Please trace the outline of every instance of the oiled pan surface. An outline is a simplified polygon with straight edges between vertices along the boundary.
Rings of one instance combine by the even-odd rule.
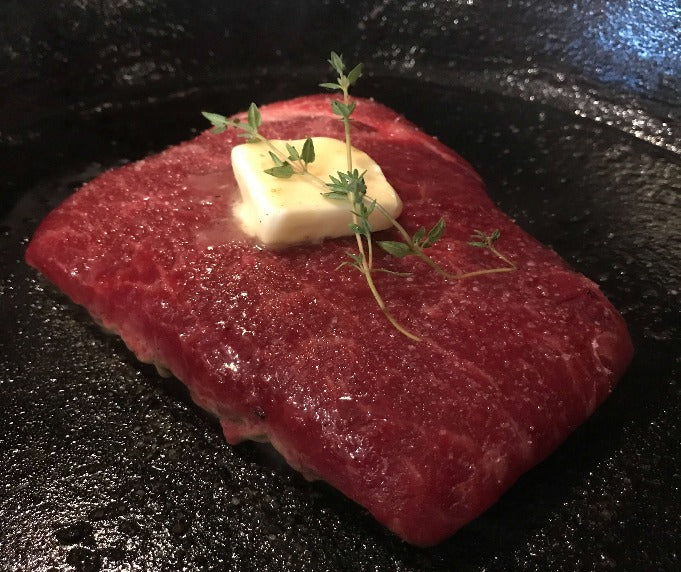
[[[50,3],[42,15],[25,13],[9,42],[18,55],[0,60],[6,84],[0,121],[2,178],[7,198],[0,233],[0,568],[12,570],[124,569],[163,570],[420,570],[677,569],[681,524],[680,350],[681,169],[676,70],[664,54],[679,48],[666,24],[658,29],[671,40],[654,61],[634,58],[623,68],[604,52],[593,55],[601,69],[627,71],[602,78],[589,62],[581,76],[558,56],[576,52],[586,58],[586,21],[549,3],[516,3],[516,16],[497,7],[489,24],[480,5],[438,3],[419,9],[409,3],[359,3],[364,12],[315,3],[305,8],[299,30],[311,30],[321,10],[355,18],[349,40],[330,30],[329,45],[313,33],[303,54],[274,54],[288,66],[268,64],[269,42],[248,52],[235,44],[234,36],[246,37],[207,9],[194,16],[174,2],[139,3],[126,14],[101,1],[77,12],[76,3]],[[250,444],[228,447],[216,422],[193,405],[178,381],[160,379],[153,369],[139,364],[118,340],[101,333],[84,312],[71,304],[23,263],[23,250],[39,220],[74,189],[106,168],[141,157],[187,138],[204,127],[200,109],[233,112],[253,101],[264,102],[313,92],[326,71],[315,63],[330,47],[353,52],[348,42],[354,38],[369,63],[359,91],[390,105],[461,153],[485,177],[491,196],[528,231],[553,247],[577,269],[595,280],[627,319],[636,347],[635,361],[609,400],[546,461],[526,475],[488,512],[438,547],[421,551],[398,541],[360,508],[324,484],[305,482],[266,447]],[[199,56],[235,65],[235,54],[253,58],[257,72],[213,73]],[[228,49],[216,45],[211,56],[198,30],[203,24],[208,39],[222,33]],[[384,34],[401,26],[405,29],[393,52]],[[118,21],[119,55],[96,50],[110,45]],[[58,7],[81,27],[56,26]],[[78,65],[93,71],[90,85],[74,71]],[[513,43],[524,17],[529,39]],[[144,73],[143,61],[156,62],[158,78]],[[646,26],[647,3],[633,3]],[[87,20],[109,6],[109,20]],[[137,60],[139,74],[120,75]],[[254,25],[260,31],[275,25],[267,19]],[[22,25],[26,26],[26,51],[21,52]],[[418,48],[409,60],[407,39]],[[60,76],[57,51],[66,59]],[[492,56],[507,47],[508,59]],[[248,14],[231,14],[241,25]],[[541,27],[556,38],[536,34]]]

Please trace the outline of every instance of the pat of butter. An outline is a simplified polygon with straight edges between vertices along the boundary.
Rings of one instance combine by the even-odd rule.
[[[321,194],[330,190],[308,176],[295,174],[289,178],[278,178],[263,172],[274,166],[267,145],[261,142],[238,145],[232,149],[232,167],[241,192],[242,202],[235,207],[235,214],[239,218],[246,233],[269,245],[282,245],[306,242],[318,242],[322,239],[354,234],[348,227],[352,220],[350,201],[327,199]],[[374,199],[396,219],[402,209],[402,202],[383,174],[380,167],[365,153],[353,147],[352,152],[353,169],[364,172],[368,198]],[[338,178],[337,172],[347,172],[346,144],[339,140],[323,137],[313,138],[316,158],[308,167],[308,172],[328,183],[330,174]],[[376,208],[369,218],[372,230],[381,230],[390,227],[390,222]],[[272,144],[286,156],[286,145],[287,141],[301,152],[305,140],[271,140]]]

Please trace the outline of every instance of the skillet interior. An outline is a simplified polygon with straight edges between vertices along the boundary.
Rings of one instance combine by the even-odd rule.
[[[257,74],[200,79],[188,89],[186,77],[116,87],[103,97],[97,90],[116,82],[102,73],[99,86],[76,87],[74,96],[56,97],[47,88],[33,97],[52,104],[37,118],[21,112],[22,102],[5,102],[3,120],[4,179],[15,205],[4,214],[0,244],[2,349],[0,387],[0,559],[10,569],[96,569],[137,564],[142,569],[220,568],[247,569],[534,569],[565,568],[673,569],[678,562],[680,432],[677,413],[681,405],[678,309],[680,285],[681,227],[679,216],[681,168],[676,103],[663,97],[674,76],[650,90],[617,91],[610,83],[595,93],[589,71],[567,93],[554,65],[519,66],[507,61],[468,62],[456,75],[440,60],[435,39],[426,78],[400,62],[371,66],[360,90],[390,105],[456,149],[481,172],[494,199],[525,228],[558,251],[579,270],[596,280],[629,322],[637,351],[634,363],[609,401],[553,455],[523,478],[496,506],[445,543],[431,550],[416,550],[396,540],[360,509],[327,486],[307,483],[282,464],[268,448],[251,444],[227,447],[215,422],[192,405],[178,382],[160,380],[152,369],[137,364],[120,342],[99,332],[86,315],[37,278],[21,261],[26,242],[39,220],[73,189],[105,168],[146,155],[185,138],[205,126],[197,111],[205,108],[228,112],[244,108],[251,99],[263,102],[314,91],[320,72],[304,58],[294,74],[277,67],[260,67]],[[21,93],[21,82],[13,82],[7,92]],[[408,21],[418,23],[422,13],[413,10]],[[639,68],[629,75],[648,78]]]

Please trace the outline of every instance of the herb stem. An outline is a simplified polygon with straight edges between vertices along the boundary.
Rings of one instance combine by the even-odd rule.
[[[283,162],[287,161],[286,155],[280,151],[277,147],[273,145],[271,141],[262,135],[258,134],[256,137],[258,140],[266,144],[268,148],[272,150],[279,158]],[[302,171],[300,174],[305,171]]]
[[[355,232],[356,239],[361,261],[361,271],[364,275],[370,290],[375,300],[382,312],[392,325],[402,334],[415,341],[421,341],[421,338],[417,336],[401,325],[389,311],[375,284],[372,276],[373,254],[372,241],[370,235],[366,235],[368,258],[365,252],[363,234]],[[347,174],[353,174],[353,168],[350,123],[350,116],[351,111],[349,97],[349,86],[356,80],[351,80],[344,75],[342,67],[336,70],[339,72],[339,86],[343,93],[343,103],[346,110],[350,109],[349,113],[345,113],[341,116],[344,125],[346,152]],[[360,210],[358,203],[363,204],[364,198],[360,196],[359,201],[357,193],[349,192],[347,198],[351,205],[353,225],[359,225],[359,218],[356,213]],[[334,57],[332,52],[332,61]]]
[[[490,245],[489,250],[499,258],[507,264],[508,264],[509,270],[513,270],[517,269],[517,266],[509,259],[504,255],[498,251],[495,247]]]
[[[349,117],[343,117],[344,129],[345,131],[346,149],[347,169],[348,173],[352,173],[352,160],[350,126],[350,121]],[[347,106],[349,103],[349,97],[348,90],[347,86],[343,86],[343,94],[344,104]]]
[[[407,337],[415,341],[422,341],[422,339],[401,325],[388,310],[382,298],[375,285],[369,269],[364,266],[364,273],[369,287],[379,307],[385,316],[398,331]]]
[[[350,122],[349,117],[343,115],[342,119],[344,126],[346,149],[346,158],[347,172],[352,174],[352,150],[351,143]],[[372,261],[372,256],[371,241],[368,242],[369,252],[369,259],[367,263],[364,253],[363,241],[360,234],[355,233],[359,250],[362,257],[362,265],[368,280],[371,271]],[[353,224],[358,224],[358,218],[355,212],[355,197],[351,192],[346,195],[351,205],[352,217]],[[343,101],[346,106],[349,104],[349,96],[348,87],[342,80],[340,83],[343,93]],[[376,301],[381,300],[379,307],[382,303],[382,299],[378,295],[374,285],[371,292],[375,292],[374,297],[378,296]],[[384,303],[382,308],[384,310]]]
[[[411,237],[404,227],[381,205],[377,201],[376,207],[399,233],[411,248],[413,253],[432,268],[439,274],[447,279],[455,279],[459,277],[449,273],[442,269],[434,260],[424,253],[422,249],[418,245],[414,244]]]
[[[464,279],[482,275],[515,271],[517,269],[515,265],[512,266],[500,267],[480,270],[454,275],[454,278],[459,279]]]
[[[381,311],[391,324],[402,334],[415,341],[422,341],[422,339],[400,324],[398,320],[390,313],[373,280],[372,273],[373,250],[371,241],[367,241],[366,250],[361,234],[355,233],[356,240],[361,260],[361,270],[364,275],[370,290]],[[345,124],[348,172],[352,172],[352,160],[349,121],[344,119]],[[288,158],[264,136],[257,134],[255,138],[265,143],[283,162]],[[307,176],[322,187],[327,188],[324,181],[301,166],[300,171],[292,165],[297,174]],[[358,218],[355,213],[354,202],[352,194],[348,192],[348,199],[351,204],[353,222],[357,224]],[[377,202],[376,204],[389,216],[389,214]],[[365,251],[368,250],[368,257]]]

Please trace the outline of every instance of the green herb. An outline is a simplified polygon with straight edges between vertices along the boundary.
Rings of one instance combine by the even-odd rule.
[[[406,242],[390,241],[378,241],[379,246],[392,255],[401,258],[411,255],[415,255],[420,257],[425,256],[421,251],[435,244],[441,237],[445,228],[445,221],[441,217],[438,222],[426,234],[426,228],[422,227],[415,233],[411,239]]]
[[[516,269],[516,265],[494,247],[494,243],[500,238],[500,232],[497,228],[489,236],[477,229],[473,236],[475,240],[467,243],[472,246],[486,249],[505,262],[506,266],[478,270],[464,273],[452,274],[445,271],[431,258],[425,254],[422,250],[435,244],[441,237],[445,228],[445,222],[442,218],[426,233],[425,227],[421,227],[411,238],[396,220],[393,224],[405,239],[405,242],[393,241],[377,241],[380,247],[393,256],[400,258],[413,255],[421,259],[439,274],[448,279],[462,279],[480,275],[511,271]]]
[[[506,263],[507,266],[499,268],[489,269],[469,273],[465,276],[478,275],[484,273],[503,272],[515,270],[517,267],[513,262],[495,248],[495,244],[499,239],[501,235],[500,231],[496,229],[489,235],[487,235],[482,231],[476,229],[471,237],[473,240],[468,242],[469,245],[475,247],[485,249],[489,251],[494,255]]]
[[[368,218],[377,206],[376,200],[369,200],[366,196],[366,185],[364,179],[364,173],[360,174],[357,169],[353,169],[350,126],[351,116],[357,105],[349,100],[349,89],[361,77],[362,65],[358,64],[346,76],[345,72],[346,66],[341,56],[332,51],[328,60],[334,71],[338,74],[336,83],[321,83],[321,87],[342,92],[342,100],[333,100],[331,104],[332,111],[343,121],[345,134],[347,171],[337,173],[338,177],[330,176],[330,182],[326,186],[331,190],[323,194],[329,199],[350,201],[353,221],[349,226],[355,236],[359,253],[347,253],[351,261],[347,263],[362,273],[380,309],[393,326],[404,335],[416,341],[420,341],[419,337],[407,329],[390,313],[372,278],[373,254],[371,227]]]
[[[476,229],[471,237],[476,240],[468,242],[469,245],[480,248],[484,248],[488,249],[493,250],[493,245],[500,237],[500,231],[496,229],[488,236],[483,232]]]
[[[356,108],[356,103],[349,100],[349,88],[355,84],[362,74],[362,64],[358,64],[347,73],[343,57],[332,51],[328,62],[337,74],[336,82],[321,83],[321,87],[342,93],[342,100],[332,100],[331,110],[344,124],[347,170],[330,176],[328,183],[308,172],[308,166],[316,157],[312,138],[307,137],[301,150],[286,142],[286,153],[274,146],[272,142],[258,132],[262,122],[260,113],[254,102],[249,106],[246,122],[207,112],[201,112],[214,126],[213,132],[220,133],[231,127],[243,131],[237,136],[245,138],[250,142],[262,142],[267,145],[274,166],[264,171],[268,174],[278,178],[289,178],[295,175],[307,176],[324,190],[321,194],[328,199],[348,201],[353,219],[349,226],[356,239],[358,252],[347,252],[348,259],[337,266],[337,270],[345,266],[350,266],[362,273],[380,309],[393,326],[404,335],[416,341],[422,340],[398,322],[388,309],[373,280],[372,272],[384,272],[400,276],[410,276],[411,274],[373,267],[373,240],[369,216],[376,210],[384,216],[401,237],[403,241],[377,241],[378,245],[387,253],[397,258],[417,257],[446,279],[463,279],[481,275],[516,270],[516,265],[496,248],[495,243],[499,240],[501,233],[497,228],[488,235],[482,231],[475,230],[468,245],[487,250],[506,264],[502,267],[482,269],[470,272],[453,274],[446,272],[424,251],[437,243],[443,235],[446,221],[442,217],[428,230],[422,226],[412,235],[379,203],[368,197],[364,174],[352,168],[351,117]]]
[[[259,133],[259,128],[262,123],[260,111],[255,103],[251,103],[247,113],[247,122],[245,123],[238,118],[232,119],[219,114],[203,111],[202,115],[213,125],[213,133],[221,133],[230,127],[243,131],[237,137],[246,138],[249,143],[263,142],[270,148],[269,154],[275,166],[264,171],[269,174],[278,178],[289,178],[295,174],[302,174],[307,172],[309,164],[315,161],[315,153],[313,139],[307,137],[300,152],[291,143],[286,144],[287,155],[273,145],[270,140]],[[293,165],[291,161],[295,163],[297,167]]]
[[[290,178],[295,172],[291,164],[287,161],[283,161],[274,153],[271,150],[269,153],[271,158],[275,165],[273,168],[265,169],[265,173],[266,173],[279,178]]]
[[[258,130],[262,122],[260,113],[255,103],[251,103],[248,110],[247,117],[247,123],[245,124],[238,119],[233,120],[221,115],[204,111],[202,114],[214,126],[213,133],[223,133],[228,127],[232,127],[244,130],[237,136],[245,138],[250,142],[264,141],[264,137],[259,134]]]

